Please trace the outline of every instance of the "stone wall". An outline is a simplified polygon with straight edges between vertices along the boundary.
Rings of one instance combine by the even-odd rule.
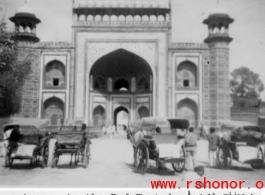
[[[20,112],[15,116],[17,116],[29,118],[36,118],[38,117],[39,109],[39,99],[40,79],[40,51],[35,49],[25,48],[20,48],[18,59],[22,61],[23,60],[30,60],[31,62],[32,72],[29,76],[23,88],[22,103]]]
[[[236,108],[232,107],[231,110],[231,120],[240,121],[250,122],[256,124],[258,124],[258,119],[260,115],[262,115],[259,108]]]

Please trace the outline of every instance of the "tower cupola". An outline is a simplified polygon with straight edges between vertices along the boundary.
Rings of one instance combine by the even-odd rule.
[[[231,18],[230,17],[227,10],[220,6],[219,3],[218,3],[216,7],[211,11],[207,19],[202,22],[208,26],[209,33],[208,36],[204,41],[206,43],[210,43],[218,41],[230,43],[233,39],[230,37],[229,36],[229,25],[235,20]]]
[[[27,2],[25,2],[25,4],[17,9],[17,10],[16,14],[12,17],[9,19],[15,24],[15,28],[17,33],[17,37],[19,41],[30,42],[39,42],[39,38],[36,35],[36,28],[37,24],[41,22],[36,16],[33,9],[28,6]]]

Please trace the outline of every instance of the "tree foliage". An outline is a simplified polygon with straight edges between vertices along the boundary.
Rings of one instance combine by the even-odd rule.
[[[16,39],[16,33],[8,31],[5,23],[1,23],[0,26],[0,117],[8,117],[15,114],[19,111],[21,106],[22,94],[23,86],[28,76],[31,72],[31,62],[26,60],[22,61],[18,61],[18,55],[19,51],[18,46],[18,42]]]
[[[259,75],[255,73],[246,67],[241,67],[237,69],[235,69],[231,74],[232,78],[230,81],[230,85],[233,99],[238,97],[241,98],[254,98],[258,99],[260,97],[260,93],[264,90],[264,86],[262,82],[259,77]]]

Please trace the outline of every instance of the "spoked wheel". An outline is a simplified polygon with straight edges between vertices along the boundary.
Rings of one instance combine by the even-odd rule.
[[[14,159],[10,158],[9,153],[10,153],[9,149],[7,149],[5,157],[5,166],[7,167],[11,167],[13,162],[13,160]]]
[[[83,152],[83,158],[84,168],[87,168],[89,163],[90,148],[89,144],[86,144],[85,149]]]
[[[57,154],[54,154],[52,160],[52,168],[56,167],[58,165],[59,157]]]
[[[80,152],[76,152],[78,153],[75,153],[75,165],[77,166],[78,165]]]
[[[42,159],[41,164],[42,168],[43,168],[47,167],[48,163],[49,150],[48,147],[49,146],[45,146],[42,153]]]
[[[229,169],[231,167],[232,163],[232,153],[230,149],[227,145],[222,145],[224,146],[219,147],[217,151],[217,161],[218,165],[222,167],[222,168]]]
[[[142,141],[138,146],[136,150],[137,150],[136,153],[137,154],[136,159],[136,165],[137,171],[142,172],[140,173],[145,174],[146,171],[149,165],[149,152],[147,147]]]
[[[177,162],[172,163],[172,167],[174,170],[174,171],[179,173],[183,172],[183,171],[185,167],[185,152],[184,147],[181,147],[180,152],[179,150],[180,154],[180,158],[183,160],[180,160]]]
[[[258,169],[262,168],[264,159],[264,155],[262,150],[260,147],[257,154],[257,159],[259,159],[261,160],[251,163],[251,167],[254,169]]]

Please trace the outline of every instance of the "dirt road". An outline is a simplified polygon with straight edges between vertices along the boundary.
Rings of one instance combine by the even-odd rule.
[[[129,141],[124,138],[117,138],[112,140],[105,138],[100,138],[98,139],[93,139],[91,147],[91,160],[87,169],[83,168],[82,164],[76,166],[69,166],[70,156],[64,156],[60,159],[58,168],[52,168],[50,167],[43,169],[39,167],[33,167],[29,166],[29,161],[14,161],[12,168],[6,168],[4,165],[4,158],[0,158],[0,187],[34,187],[71,188],[81,187],[88,188],[150,188],[150,180],[175,180],[180,183],[184,173],[180,174],[173,172],[171,165],[167,165],[168,169],[158,170],[155,167],[155,162],[151,162],[151,166],[145,175],[140,174],[135,172],[132,166],[133,159],[132,156],[132,148]],[[205,174],[208,180],[245,180],[245,187],[254,187],[257,180],[263,180],[265,183],[265,168],[258,171],[253,169],[248,165],[242,165],[233,161],[233,168],[229,170],[213,169],[208,167],[207,141],[201,139],[198,144],[198,163],[205,166],[206,170]]]

